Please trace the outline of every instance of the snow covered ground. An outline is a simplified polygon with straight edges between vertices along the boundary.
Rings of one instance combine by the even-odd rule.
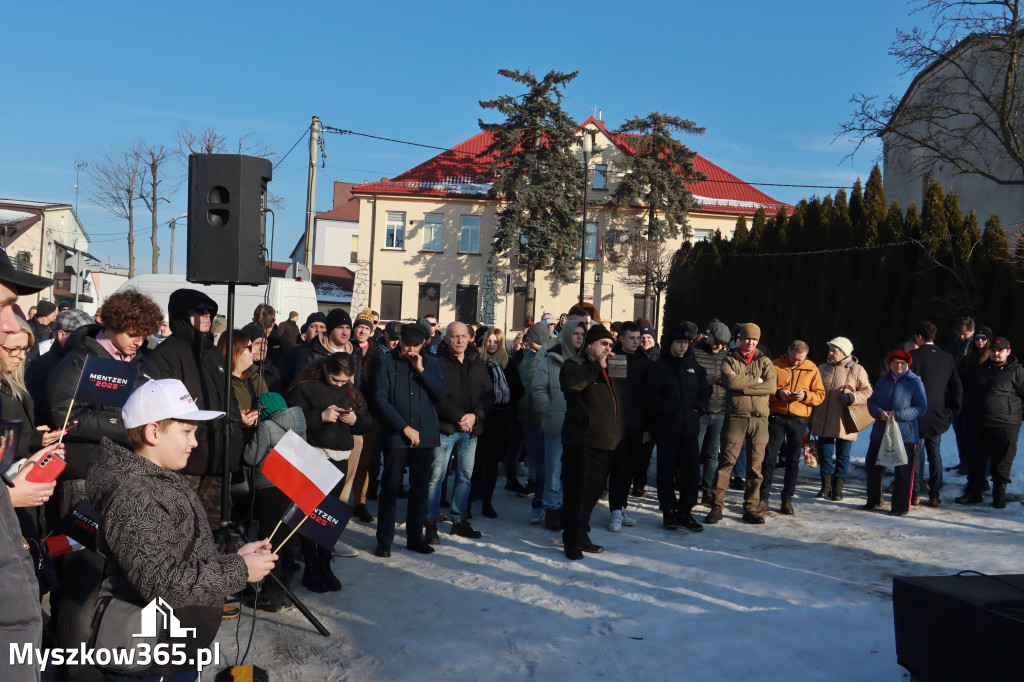
[[[374,527],[352,521],[343,537],[362,552],[357,558],[335,559],[334,569],[345,587],[341,592],[318,596],[297,585],[296,592],[333,634],[322,638],[295,609],[260,615],[247,661],[269,670],[273,680],[445,680],[720,679],[751,677],[760,680],[901,680],[902,669],[896,664],[891,597],[892,576],[950,575],[966,568],[993,574],[1024,573],[1024,465],[1016,465],[1010,505],[1004,511],[985,506],[960,507],[951,501],[962,489],[963,477],[948,475],[941,508],[915,507],[905,518],[863,511],[865,433],[854,452],[860,463],[848,481],[844,502],[817,501],[818,471],[802,469],[793,518],[772,514],[763,527],[739,522],[741,493],[730,491],[724,520],[700,534],[662,529],[654,495],[630,502],[640,524],[616,534],[607,531],[608,510],[604,502],[594,511],[592,539],[607,550],[574,563],[564,559],[559,534],[528,524],[530,502],[500,490],[495,494],[496,520],[474,517],[472,524],[485,534],[480,541],[448,536],[443,522],[442,545],[428,557],[404,550],[404,528],[400,525],[391,559],[374,558]],[[244,650],[251,623],[248,610],[242,619],[224,624],[218,637],[228,665],[234,661],[236,623]],[[943,442],[946,466],[958,461],[951,431]]]

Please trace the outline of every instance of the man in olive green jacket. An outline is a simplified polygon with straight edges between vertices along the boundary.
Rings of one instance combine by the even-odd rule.
[[[733,467],[745,442],[747,458],[747,465],[743,521],[754,524],[764,524],[764,518],[757,512],[762,478],[761,468],[768,439],[769,396],[775,393],[777,386],[776,370],[771,360],[757,349],[761,333],[757,324],[750,323],[740,326],[739,340],[722,365],[721,376],[726,392],[726,417],[721,436],[721,453],[712,491],[713,507],[704,522],[711,525],[722,519],[725,497]]]

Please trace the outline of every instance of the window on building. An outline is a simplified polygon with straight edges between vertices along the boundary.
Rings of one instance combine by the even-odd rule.
[[[693,241],[695,242],[706,241],[710,242],[713,238],[713,231],[708,229],[693,229]]]
[[[461,216],[460,253],[465,253],[476,254],[480,253],[480,216]]]
[[[417,319],[421,319],[429,315],[439,318],[440,283],[421,283],[419,286],[418,306]]]
[[[474,285],[457,285],[456,292],[456,320],[468,324],[477,321],[478,307],[478,286]]]
[[[392,249],[404,249],[405,225],[405,212],[387,212],[387,218],[386,229],[385,248]]]
[[[594,169],[593,184],[593,189],[607,189],[607,165],[603,164],[597,164]]]
[[[422,248],[424,251],[439,252],[443,252],[442,237],[443,216],[439,214],[428,214],[424,216],[423,225],[423,244]]]
[[[644,305],[645,299],[642,294],[634,295],[634,306],[633,319],[635,320],[644,317]]]
[[[585,252],[585,256],[587,260],[596,260],[597,256],[597,223],[588,223],[586,227],[586,234],[584,242]],[[580,255],[578,251],[576,255]]]
[[[402,305],[402,282],[388,282],[384,281],[381,287],[381,298],[380,311],[381,319],[388,320],[398,320],[402,319],[401,309]]]
[[[513,295],[512,329],[521,330],[525,328],[526,287],[515,287]]]
[[[358,235],[352,235],[351,240],[351,246],[350,263],[358,263]]]

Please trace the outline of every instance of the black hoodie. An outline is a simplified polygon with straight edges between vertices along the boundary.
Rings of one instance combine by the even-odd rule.
[[[212,332],[201,332],[193,326],[188,314],[189,310],[201,304],[212,308],[211,319],[216,315],[217,304],[203,292],[192,289],[179,289],[171,294],[168,304],[168,319],[172,334],[153,351],[149,358],[163,378],[172,378],[181,380],[195,400],[197,409],[225,411],[230,417],[200,424],[196,434],[198,447],[194,448],[186,466],[181,473],[191,475],[221,474],[222,470],[224,428],[230,428],[232,435],[229,462],[230,471],[238,470],[241,450],[241,435],[237,405],[232,392],[228,394],[232,404],[225,409],[226,362],[214,345]]]
[[[671,343],[662,349],[660,359],[647,374],[646,389],[646,403],[651,415],[652,429],[657,437],[696,437],[699,429],[699,416],[707,412],[711,392],[705,369],[695,360],[693,347],[689,347],[683,357],[676,357],[670,352]]]

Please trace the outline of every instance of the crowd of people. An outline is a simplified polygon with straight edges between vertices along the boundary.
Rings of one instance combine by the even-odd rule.
[[[475,502],[483,518],[497,517],[492,499],[501,473],[505,490],[532,501],[524,521],[559,532],[569,560],[605,550],[590,537],[593,511],[606,498],[611,532],[637,525],[629,504],[648,493],[648,474],[656,448],[656,492],[664,529],[699,532],[725,518],[727,489],[743,490],[742,522],[764,524],[775,487],[780,515],[794,515],[798,472],[810,437],[815,440],[821,483],[817,498],[841,501],[853,442],[869,427],[867,509],[905,515],[918,503],[940,506],[943,483],[941,435],[953,426],[967,486],[956,503],[981,504],[990,489],[992,506],[1004,508],[1024,402],[1024,369],[1011,353],[1010,342],[964,317],[945,351],[936,346],[937,327],[924,321],[871,372],[854,355],[851,339],[838,335],[820,350],[826,361],[815,365],[807,342],[795,340],[774,357],[762,342],[759,324],[680,323],[660,338],[646,319],[603,325],[592,306],[575,307],[557,319],[549,313],[510,341],[499,328],[453,321],[443,327],[435,316],[383,325],[375,311],[313,313],[300,325],[295,312],[279,324],[273,307],[257,306],[250,324],[216,332],[217,303],[196,288],[172,293],[166,316],[152,300],[135,290],[111,295],[95,316],[41,302],[28,322],[6,312],[0,363],[3,418],[22,421],[24,435],[9,473],[20,532],[35,548],[84,497],[102,514],[100,551],[63,555],[39,573],[40,593],[51,589],[48,637],[57,646],[74,647],[91,639],[96,604],[114,566],[143,598],[164,590],[180,604],[223,605],[223,618],[238,612],[223,599],[231,595],[271,612],[290,604],[276,580],[257,590],[244,585],[271,572],[287,587],[302,564],[301,584],[316,593],[342,589],[332,559],[357,553],[340,540],[332,552],[306,538],[277,557],[269,540],[241,543],[240,538],[266,537],[292,503],[259,469],[283,434],[293,430],[346,475],[355,522],[376,525],[376,557],[391,557],[399,498],[405,498],[405,544],[409,551],[430,555],[441,543],[441,523],[450,534],[485,542],[472,522]],[[76,400],[77,381],[89,356],[138,365],[131,410]],[[883,467],[875,466],[890,420],[895,419],[908,464],[894,467],[890,504],[883,507]],[[50,450],[66,459],[66,470],[55,483],[34,483],[24,474]],[[222,578],[206,577],[192,594],[175,584],[195,562],[223,567]],[[169,527],[131,521],[154,515]],[[33,284],[6,289],[26,294]],[[698,521],[697,505],[710,509]]]

